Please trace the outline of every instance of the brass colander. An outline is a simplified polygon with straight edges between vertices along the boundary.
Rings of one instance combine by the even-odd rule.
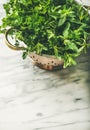
[[[60,60],[53,56],[49,55],[39,55],[33,52],[32,51],[29,55],[28,53],[29,57],[33,60],[34,65],[35,65],[43,69],[48,70],[54,70],[63,68],[64,60]],[[26,48],[24,46],[20,47],[18,47],[12,44],[11,43],[8,38],[9,32],[11,29],[11,28],[7,30],[5,34],[5,42],[8,47],[14,50],[25,50]]]

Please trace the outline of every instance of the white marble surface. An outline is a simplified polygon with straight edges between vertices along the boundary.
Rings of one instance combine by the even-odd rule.
[[[90,95],[90,53],[89,51],[87,55],[83,55],[77,59],[78,63],[77,66],[53,72],[49,72],[44,70],[42,70],[32,65],[29,56],[26,60],[22,60],[21,55],[22,57],[22,52],[19,52],[13,51],[7,48],[4,42],[4,36],[0,34],[0,130],[90,130],[90,119],[89,115],[90,109],[90,101],[89,103]],[[0,13],[3,14],[3,11],[1,7]],[[0,7],[4,1],[0,1],[1,4]]]
[[[61,130],[59,129],[66,130],[90,130],[90,126],[89,128],[90,123],[89,110],[90,109],[89,102],[89,84],[90,86],[89,73],[90,72],[89,67],[90,63],[88,59],[89,58],[90,58],[88,55],[86,58],[81,57],[80,62],[76,67],[73,67],[59,71],[55,72],[48,72],[32,66],[32,64],[29,58],[27,58],[24,62],[21,58],[21,53],[18,54],[4,57],[0,55],[0,130],[45,130],[43,129],[50,130]]]

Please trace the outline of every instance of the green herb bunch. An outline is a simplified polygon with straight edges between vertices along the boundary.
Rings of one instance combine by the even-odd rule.
[[[88,39],[90,36],[90,15],[88,14],[88,10],[85,10],[82,5],[77,4],[74,0],[10,0],[8,3],[4,4],[4,8],[6,12],[6,16],[2,19],[1,31],[3,34],[8,26],[12,28],[19,30],[15,32],[16,39],[17,39],[21,40],[22,41],[27,45],[27,49],[23,52],[23,58],[25,58],[27,54],[31,52],[35,52],[40,55],[44,54],[53,55],[60,59],[64,59],[64,67],[65,67],[76,64],[76,57],[78,57],[83,51],[86,52],[88,47],[90,46],[88,43]],[[16,42],[16,46],[17,44],[17,40]]]

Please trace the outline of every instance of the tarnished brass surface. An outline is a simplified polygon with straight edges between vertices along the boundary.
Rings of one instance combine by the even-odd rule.
[[[5,42],[7,46],[11,49],[16,50],[25,50],[25,47],[21,46],[23,47],[19,47],[12,45],[8,39],[8,36],[9,32],[13,29],[11,28],[7,30],[5,34]]]

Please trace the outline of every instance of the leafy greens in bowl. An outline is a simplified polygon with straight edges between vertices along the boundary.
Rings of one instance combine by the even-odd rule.
[[[35,52],[40,55],[44,54],[49,55],[53,55],[59,59],[63,59],[64,61],[64,67],[77,64],[76,63],[76,57],[78,57],[82,52],[86,52],[88,47],[90,46],[88,42],[88,40],[90,36],[90,16],[87,9],[86,11],[83,6],[78,4],[73,0],[10,0],[10,1],[3,5],[6,12],[6,16],[2,19],[2,24],[0,27],[1,33],[5,33],[6,29],[8,26],[14,29],[16,29],[19,31],[15,31],[15,37],[16,41],[15,45],[19,47],[19,43],[18,40],[20,40],[24,42],[27,47],[27,49],[23,51],[23,58],[25,58],[29,52]]]

